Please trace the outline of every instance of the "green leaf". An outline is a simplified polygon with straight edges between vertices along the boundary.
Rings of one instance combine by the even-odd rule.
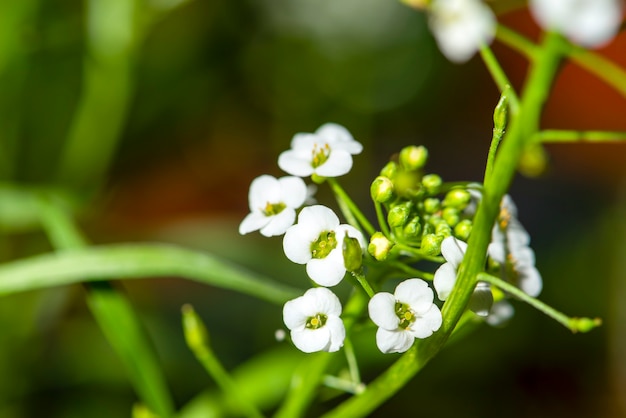
[[[235,265],[206,254],[169,245],[144,243],[146,244],[121,244],[65,250],[18,260],[0,266],[0,295],[89,281],[129,279],[141,279],[159,277],[180,277],[226,289],[237,291],[275,303],[280,304],[301,294],[301,290],[284,285]]]

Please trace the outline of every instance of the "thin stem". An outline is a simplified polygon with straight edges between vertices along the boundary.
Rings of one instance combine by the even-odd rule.
[[[575,63],[612,87],[625,98],[626,96],[626,69],[619,66],[610,60],[594,51],[591,51],[575,45],[571,45],[567,52],[569,58]]]
[[[371,286],[364,275],[361,273],[352,272],[353,275],[357,280],[361,286],[363,288],[370,298],[374,296],[375,293]]]
[[[589,131],[552,130],[543,130],[534,134],[533,141],[547,143],[570,142],[613,142],[626,141],[626,132]]]
[[[360,388],[364,389],[361,379],[360,373],[354,349],[354,347],[350,338],[346,338],[344,342],[344,351],[349,370],[355,393],[358,393],[359,389]]]
[[[501,94],[507,92],[507,97],[509,104],[512,113],[516,114],[519,107],[519,100],[516,93],[513,88],[512,85],[491,49],[487,45],[483,44],[480,49],[480,54],[487,68],[495,82]]]
[[[364,228],[369,235],[373,235],[376,231],[369,221],[363,214],[341,186],[335,178],[327,178],[326,180],[331,187],[346,218],[353,226],[358,227],[359,223]]]
[[[187,344],[197,359],[208,373],[222,390],[226,396],[232,399],[234,404],[236,404],[241,413],[250,418],[263,418],[263,414],[246,397],[242,396],[238,386],[223,366],[211,348],[206,328],[200,318],[196,313],[191,305],[184,305],[182,309],[183,319],[183,328]]]
[[[380,202],[374,202],[375,210],[377,218],[377,220],[381,229],[381,232],[389,239],[391,239],[391,233],[390,231],[383,212],[382,205]]]
[[[388,264],[389,265],[413,277],[421,278],[427,280],[433,280],[435,274],[431,273],[422,271],[414,268],[402,262],[393,262]]]
[[[525,56],[530,61],[534,61],[539,50],[539,47],[527,38],[515,31],[501,24],[498,24],[496,34],[496,39]]]
[[[541,301],[535,298],[530,296],[515,286],[497,277],[484,273],[479,273],[477,279],[489,283],[514,296],[520,300],[527,303],[572,331],[573,332],[585,332],[589,331],[595,327],[600,326],[602,321],[598,318],[593,319],[587,318],[583,318],[569,317],[553,308]]]

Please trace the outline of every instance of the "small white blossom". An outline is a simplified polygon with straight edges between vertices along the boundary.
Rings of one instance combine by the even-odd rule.
[[[611,41],[618,31],[623,18],[622,2],[618,0],[530,0],[530,10],[537,22],[546,30],[554,30],[563,34],[572,42],[588,47],[599,47]]]
[[[249,202],[250,212],[239,225],[239,234],[245,234],[259,229],[263,236],[274,236],[283,234],[294,222],[296,217],[295,210],[303,204],[308,196],[307,187],[302,179],[298,177],[288,176],[277,179],[269,175],[262,175],[252,181],[249,191]]]
[[[505,325],[513,316],[515,311],[513,306],[506,300],[500,300],[494,304],[489,314],[486,319],[486,322],[490,325],[496,327],[500,327]]]
[[[279,155],[278,164],[281,169],[290,174],[301,177],[309,176],[314,174],[321,177],[338,177],[349,172],[353,165],[352,155],[362,152],[362,145],[354,139],[347,129],[340,125],[332,123],[323,124],[315,133],[300,133],[295,135],[291,142],[291,149],[283,152]]]
[[[298,223],[288,228],[283,239],[283,249],[288,259],[299,264],[306,264],[306,270],[309,277],[318,284],[324,286],[334,286],[342,280],[346,272],[343,255],[343,241],[346,235],[357,239],[363,250],[366,244],[364,238],[360,232],[352,226],[340,223],[338,218],[332,210],[322,205],[315,205],[303,208],[298,217]]]
[[[446,263],[442,264],[435,272],[433,282],[435,289],[440,300],[445,301],[449,296],[453,289],[456,282],[458,268],[462,261],[467,249],[467,244],[451,236],[445,238],[442,242],[441,247],[441,251]],[[480,316],[487,316],[491,308],[493,301],[493,297],[489,284],[482,282],[478,282],[474,290],[469,303],[469,308],[475,313]]]
[[[339,350],[343,345],[345,337],[345,328],[340,316],[342,308],[339,300],[335,294],[326,288],[321,287],[309,289],[301,296],[285,303],[283,310],[283,321],[290,330],[291,339],[296,347],[303,352],[310,353],[320,351],[334,352]]]
[[[484,44],[489,44],[495,35],[496,19],[491,9],[480,0],[434,0],[431,7],[429,18],[429,25],[442,52],[449,60],[459,63],[469,60],[479,49]]]
[[[394,294],[383,292],[375,294],[370,300],[368,307],[369,315],[373,322],[379,327],[376,334],[376,342],[379,349],[384,353],[399,353],[407,351],[413,344],[415,338],[426,338],[439,329],[442,323],[442,316],[440,310],[433,302],[434,294],[426,282],[420,279],[408,279],[399,284],[395,289]]]

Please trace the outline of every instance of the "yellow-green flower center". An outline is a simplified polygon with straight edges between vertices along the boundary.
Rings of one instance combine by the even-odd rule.
[[[396,302],[395,307],[395,312],[400,321],[398,326],[403,329],[408,329],[415,320],[415,315],[408,305],[400,302]]]
[[[330,155],[331,150],[329,145],[327,143],[322,146],[314,145],[312,152],[312,167],[315,168],[319,167],[327,161]]]
[[[326,257],[332,250],[336,248],[337,242],[334,231],[323,231],[316,240],[311,243],[311,251],[312,257],[318,259],[322,259]]]
[[[283,202],[273,203],[267,202],[265,207],[263,210],[263,214],[266,216],[271,216],[276,215],[283,211],[286,207],[286,206]]]
[[[319,313],[312,317],[309,317],[306,323],[305,327],[309,329],[318,329],[324,326],[327,320],[327,316],[323,314]]]

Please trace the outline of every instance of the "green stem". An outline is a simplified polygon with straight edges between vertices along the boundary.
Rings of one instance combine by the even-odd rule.
[[[520,300],[527,303],[548,316],[552,318],[573,332],[586,332],[596,327],[601,325],[601,321],[598,317],[594,319],[586,318],[569,317],[537,299],[530,296],[515,286],[497,277],[484,273],[479,273],[477,279],[489,283],[514,296]]]
[[[354,347],[350,338],[346,337],[343,348],[350,373],[351,380],[353,384],[353,393],[358,393],[364,389],[362,382],[357,361],[355,354]]]
[[[519,106],[519,100],[516,93],[513,88],[511,83],[505,73],[489,46],[483,44],[480,49],[480,54],[485,64],[496,84],[501,94],[507,92],[507,97],[509,104],[512,113],[517,113]]]
[[[421,278],[427,280],[433,280],[434,274],[429,272],[425,272],[411,267],[402,262],[392,262],[388,264],[394,268],[395,268],[405,273],[412,277]]]
[[[491,230],[498,212],[500,203],[513,177],[517,163],[526,144],[537,129],[540,114],[559,64],[562,39],[551,33],[545,40],[540,53],[530,69],[526,89],[520,102],[520,108],[506,135],[494,166],[493,174],[485,187],[483,197],[478,207],[466,254],[459,268],[455,288],[442,308],[443,322],[440,330],[427,339],[420,340],[386,371],[372,382],[361,395],[350,398],[324,416],[326,418],[350,417],[355,418],[366,416],[405,385],[426,363],[440,351],[452,333],[463,314],[476,283],[476,275],[484,269],[487,247],[491,238]]]
[[[624,97],[626,97],[626,69],[619,66],[610,60],[597,53],[572,44],[568,51],[569,58],[575,63],[607,84],[612,87]]]
[[[383,235],[389,239],[391,239],[391,233],[385,218],[382,205],[380,202],[374,202],[374,204],[377,220],[383,234]]]
[[[626,141],[626,132],[589,131],[552,130],[543,130],[536,133],[533,138],[533,141],[546,143],[571,142],[611,142]]]
[[[211,348],[209,341],[208,333],[203,323],[191,305],[184,305],[182,309],[183,317],[183,327],[187,344],[201,364],[222,390],[233,402],[241,413],[250,418],[263,418],[263,414],[246,397],[242,396],[238,386],[220,362]]]
[[[360,273],[352,272],[353,276],[354,276],[370,298],[374,296],[375,293],[371,286],[364,275]]]
[[[530,61],[534,61],[539,51],[539,47],[531,41],[517,32],[501,24],[498,24],[496,34],[496,39],[520,53]]]
[[[357,227],[361,225],[369,235],[373,235],[375,233],[375,229],[369,221],[363,214],[341,186],[335,178],[327,178],[326,180],[331,187],[343,211],[346,218],[353,226]],[[342,206],[342,201],[346,205]],[[345,206],[347,210],[343,210]],[[350,219],[354,219],[351,222]]]

